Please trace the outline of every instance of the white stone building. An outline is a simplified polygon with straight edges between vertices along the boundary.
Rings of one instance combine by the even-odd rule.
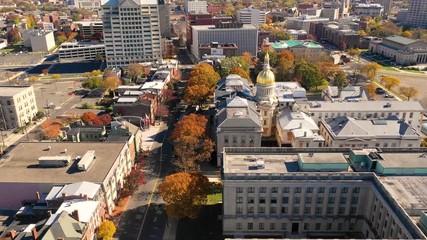
[[[9,129],[24,126],[32,121],[33,117],[35,116],[38,111],[36,101],[34,90],[32,86],[0,86],[0,127],[4,129]]]
[[[236,14],[237,16],[237,20],[245,24],[252,24],[258,27],[263,24],[265,23],[266,12],[258,9],[248,8],[245,8],[237,10]]]
[[[162,54],[159,17],[158,6],[157,1],[153,0],[144,1],[122,0],[110,0],[102,6],[102,18],[104,29],[104,37],[106,61],[108,67],[125,67],[132,63],[147,62],[152,62],[161,58]]]
[[[363,3],[353,6],[352,10],[354,14],[360,17],[373,17],[382,16],[384,12],[384,8],[382,5],[378,4],[366,4]]]
[[[416,129],[421,129],[422,117],[425,111],[418,101],[395,101],[391,102],[387,101],[370,101],[368,105],[366,102],[320,102],[312,101],[305,105],[301,104],[300,107],[301,111],[305,112],[315,120],[319,124],[322,119],[333,118],[335,117],[346,116],[358,119],[362,119],[364,118],[371,119],[386,118],[392,116],[396,116],[400,119],[403,119]]]
[[[184,5],[185,12],[188,13],[202,13],[206,14],[207,12],[207,3],[206,1],[202,1],[194,0],[192,1],[186,1]]]
[[[56,46],[55,43],[54,35],[53,31],[37,30],[28,30],[23,32],[23,42],[25,47],[27,47],[31,48],[33,52],[47,52],[51,50]]]
[[[380,41],[371,41],[369,44],[369,50],[373,53],[379,54],[389,58],[394,61],[398,64],[403,65],[423,64],[427,63],[427,43],[421,40],[415,40],[399,36],[395,36],[391,37],[387,37]]]
[[[392,116],[392,117],[385,119],[376,119],[372,120],[362,119],[356,119],[346,116],[324,119],[320,123],[320,132],[325,139],[325,147],[375,148],[400,147],[419,147],[421,143],[422,137],[420,133],[406,122]]]

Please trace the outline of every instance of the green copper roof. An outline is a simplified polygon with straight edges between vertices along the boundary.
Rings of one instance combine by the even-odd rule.
[[[286,40],[288,41],[283,41],[271,43],[271,47],[275,49],[285,49],[300,46],[304,46],[308,48],[323,48],[322,46],[318,44],[311,41],[306,41],[290,40]]]

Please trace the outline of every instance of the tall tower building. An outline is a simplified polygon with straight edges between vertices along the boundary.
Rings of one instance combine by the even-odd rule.
[[[257,27],[265,23],[266,14],[265,11],[258,10],[258,9],[249,8],[245,8],[237,11],[237,20],[245,24],[252,24],[256,26]]]
[[[110,0],[102,6],[102,16],[107,66],[112,67],[127,66],[132,63],[147,62],[155,61],[162,57],[158,4],[157,0]]]
[[[410,0],[409,4],[409,8],[405,24],[411,26],[416,27],[427,28],[427,0]]]
[[[263,131],[262,136],[265,137],[271,137],[275,123],[276,112],[278,101],[276,94],[275,87],[275,76],[271,69],[269,62],[269,56],[267,51],[264,61],[263,69],[258,75],[256,81],[256,99],[258,102],[258,107],[260,111],[262,120]]]

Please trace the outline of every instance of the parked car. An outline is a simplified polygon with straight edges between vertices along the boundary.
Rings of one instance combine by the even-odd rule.
[[[384,94],[385,92],[385,90],[381,88],[376,88],[375,92],[377,93],[375,94]]]
[[[384,98],[394,98],[394,96],[390,94],[385,94]]]

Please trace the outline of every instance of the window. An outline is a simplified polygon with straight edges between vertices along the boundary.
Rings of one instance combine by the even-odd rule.
[[[277,198],[275,197],[271,197],[270,202],[271,203],[275,204],[276,202],[277,204]]]
[[[242,144],[246,144],[246,137],[244,136],[241,137],[241,142]]]
[[[329,189],[329,193],[336,193],[336,187],[332,187]]]
[[[353,193],[359,193],[360,191],[360,187],[357,187],[353,189]]]
[[[237,137],[235,136],[232,137],[232,142],[235,143],[237,143]]]
[[[409,118],[413,118],[413,112],[411,112],[409,116]]]
[[[276,226],[275,223],[270,223],[270,230],[275,230]]]
[[[316,207],[316,209],[315,213],[318,214],[322,214],[322,207]]]
[[[265,207],[259,207],[259,211],[257,212],[261,213],[265,213]]]
[[[286,214],[288,213],[288,208],[286,207],[282,207],[281,209],[281,213]]]
[[[289,187],[284,187],[283,189],[283,193],[289,193]]]
[[[304,210],[305,215],[306,214],[309,214],[311,211],[311,207],[307,206],[309,207],[305,207]]]
[[[237,206],[236,209],[236,213],[238,214],[243,212],[243,210],[242,206]]]
[[[339,214],[344,214],[345,212],[345,207],[339,207],[338,215]]]
[[[237,198],[236,202],[239,203],[243,203],[243,197],[237,197]]]
[[[315,230],[320,230],[321,226],[321,223],[316,223],[315,226]]]
[[[323,199],[325,198],[322,197],[317,197],[317,203],[319,204],[323,203]]]
[[[298,214],[299,212],[299,207],[293,207],[293,214]]]
[[[357,210],[357,208],[355,207],[351,207],[350,210],[350,214],[356,214]]]
[[[327,210],[327,214],[333,214],[333,207],[328,207]]]
[[[338,230],[341,231],[343,230],[343,224],[342,223],[338,223]]]
[[[310,204],[312,201],[312,197],[306,197],[305,199],[305,203],[308,204]]]
[[[287,223],[281,223],[281,230],[287,230]]]
[[[294,197],[294,199],[293,203],[295,204],[299,204],[300,202],[300,197]]]
[[[318,193],[324,193],[324,187],[319,187],[318,189]]]
[[[228,136],[224,136],[224,143],[229,143],[229,139]]]
[[[327,223],[327,229],[325,230],[332,230],[332,223]]]
[[[343,187],[341,192],[343,193],[347,193],[348,191],[348,187],[344,187],[344,189]]]
[[[328,198],[328,202],[329,204],[333,204],[335,201],[335,197],[332,196]]]
[[[313,192],[313,188],[311,187],[307,187],[306,189],[306,193],[312,193]]]
[[[255,188],[253,187],[248,187],[248,193],[254,193]]]
[[[357,204],[358,202],[358,197],[357,196],[353,196],[351,200],[351,204]]]
[[[276,213],[276,207],[270,207],[270,213]]]
[[[346,202],[346,197],[340,197],[340,204],[345,204]]]
[[[309,230],[309,223],[304,223],[303,228],[305,230]]]
[[[254,203],[254,197],[248,197],[248,202],[249,204]]]
[[[237,187],[236,190],[237,193],[243,193],[243,188],[241,187]]]
[[[250,213],[254,213],[254,207],[248,207],[248,211],[246,212]]]
[[[241,230],[242,228],[242,224],[240,223],[236,223],[236,230]]]
[[[265,203],[265,197],[260,197],[259,200],[260,205],[261,204]]]
[[[273,193],[277,193],[278,192],[278,188],[277,187],[273,187],[271,192]]]
[[[294,191],[296,193],[301,193],[301,187],[296,187]]]
[[[248,230],[252,230],[253,228],[253,223],[248,223],[247,226]]]
[[[262,187],[258,190],[260,190],[260,193],[266,193],[266,187]]]
[[[259,230],[264,230],[264,223],[259,223]]]
[[[282,204],[288,204],[289,198],[290,197],[283,197],[282,200]]]

